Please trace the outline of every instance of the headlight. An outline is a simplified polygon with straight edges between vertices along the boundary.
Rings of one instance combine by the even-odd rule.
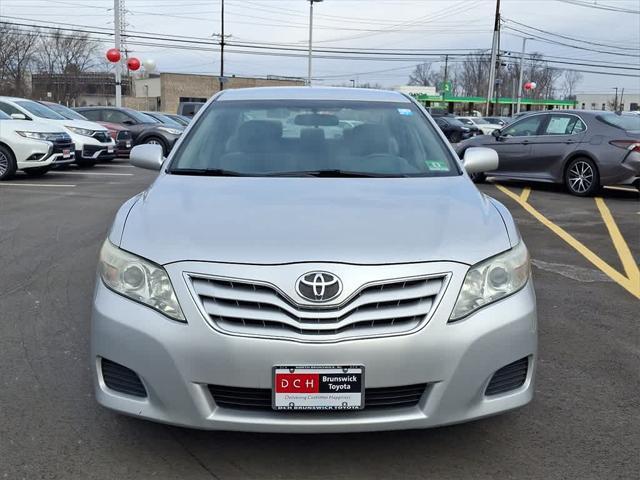
[[[107,287],[118,293],[155,309],[172,319],[184,322],[186,321],[179,305],[168,275],[163,268],[148,261],[115,247],[110,241],[106,240],[101,248],[99,263],[99,274]]]
[[[526,283],[530,275],[530,264],[528,251],[522,240],[518,245],[510,250],[475,265],[468,271],[449,321],[459,320],[480,308],[514,293],[521,289]]]
[[[20,131],[16,131],[16,133],[24,137],[34,139],[46,141],[50,141],[52,142],[59,138],[60,134],[58,133],[46,133],[40,132]]]
[[[93,130],[87,129],[71,126],[64,126],[68,129],[74,133],[79,135],[86,136],[90,137],[94,135],[95,131]]]
[[[173,135],[179,135],[183,133],[183,131],[182,130],[168,127],[158,127],[158,129]]]

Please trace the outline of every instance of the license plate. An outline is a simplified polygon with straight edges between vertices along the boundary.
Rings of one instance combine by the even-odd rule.
[[[364,366],[276,366],[273,370],[273,385],[272,406],[273,410],[358,410],[364,408]]]
[[[126,148],[131,148],[131,142],[126,142]]]
[[[66,158],[70,158],[71,153],[69,149],[63,149],[62,154],[63,152],[63,158],[68,159]]]
[[[108,153],[112,153],[114,152],[114,148],[112,147],[108,147],[107,151]]]

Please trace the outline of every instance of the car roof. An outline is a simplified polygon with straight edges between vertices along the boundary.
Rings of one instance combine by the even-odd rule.
[[[13,102],[26,100],[31,101],[35,101],[30,99],[21,97],[1,96],[0,95],[0,100],[8,101]]]
[[[399,92],[384,90],[356,88],[326,87],[256,87],[258,88],[234,89],[226,90],[216,99],[220,101],[251,100],[327,100],[350,101],[393,102],[410,103],[409,99]]]

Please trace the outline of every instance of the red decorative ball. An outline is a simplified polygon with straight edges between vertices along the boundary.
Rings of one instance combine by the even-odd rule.
[[[138,58],[132,57],[127,60],[127,66],[129,70],[134,71],[138,70],[141,66],[141,62]]]
[[[527,90],[531,90],[532,88],[532,82],[526,82],[524,85],[524,89]]]
[[[116,63],[120,61],[121,57],[121,54],[119,50],[115,48],[110,48],[106,53],[106,57],[108,61],[112,63]]]

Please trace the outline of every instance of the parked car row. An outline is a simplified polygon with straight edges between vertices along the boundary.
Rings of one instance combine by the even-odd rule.
[[[117,157],[128,157],[132,146],[140,144],[159,144],[166,157],[190,121],[186,116],[156,112],[141,112],[128,108],[105,107],[99,106],[72,109],[57,103],[12,97],[0,97],[0,180],[10,179],[18,169],[30,175],[42,175],[57,166],[73,163],[83,168],[91,167],[101,161],[109,161]]]

